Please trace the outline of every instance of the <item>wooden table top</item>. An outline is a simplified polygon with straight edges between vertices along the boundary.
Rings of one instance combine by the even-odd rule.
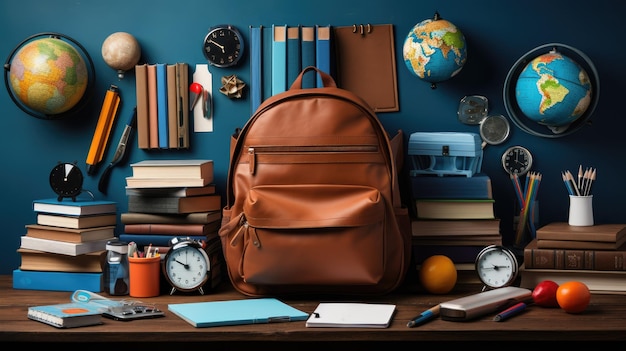
[[[167,304],[216,300],[240,299],[247,298],[233,289],[228,283],[223,283],[214,291],[203,295],[165,295],[141,300],[147,303],[152,303],[166,312],[166,317],[125,322],[105,318],[102,325],[68,329],[59,329],[26,318],[28,306],[69,302],[71,292],[66,292],[13,289],[11,275],[0,276],[0,343],[11,342],[64,342],[69,343],[102,342],[114,344],[141,342],[154,348],[180,342],[222,346],[232,349],[237,345],[243,347],[281,346],[298,351],[309,349],[324,350],[345,349],[348,341],[351,346],[375,346],[378,342],[388,348],[389,343],[421,345],[414,342],[472,341],[493,342],[510,341],[609,341],[626,340],[626,295],[593,295],[588,309],[582,314],[573,315],[556,308],[543,308],[531,305],[524,313],[502,322],[493,322],[493,314],[468,322],[445,321],[438,318],[418,327],[409,328],[405,325],[412,318],[436,304],[481,291],[479,286],[459,287],[447,295],[429,295],[412,288],[407,284],[394,293],[378,297],[360,298],[335,298],[334,301],[349,301],[391,303],[396,304],[397,310],[390,328],[380,329],[354,328],[306,328],[305,321],[205,328],[195,328],[167,310]],[[312,312],[321,300],[276,297],[281,300],[308,313]]]

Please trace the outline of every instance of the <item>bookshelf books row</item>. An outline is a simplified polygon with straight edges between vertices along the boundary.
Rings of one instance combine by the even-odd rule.
[[[591,226],[571,226],[567,223],[563,222],[554,222],[537,229],[536,234],[537,241],[536,244],[538,248],[578,249],[597,250],[615,250],[626,244],[626,224],[599,224]]]
[[[184,149],[189,148],[189,136],[190,132],[189,119],[189,67],[187,63],[178,63],[172,64],[160,63],[148,64],[135,65],[137,106],[137,140],[139,149]]]
[[[533,239],[524,249],[524,263],[526,268],[537,269],[553,269],[576,270],[597,270],[620,271],[626,271],[626,245],[614,250],[576,249],[548,248],[537,248],[537,239]]]

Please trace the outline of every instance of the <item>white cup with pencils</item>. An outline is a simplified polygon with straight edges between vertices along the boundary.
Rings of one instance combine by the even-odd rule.
[[[568,223],[572,226],[594,226],[593,205],[593,195],[583,196],[570,195],[569,218]]]

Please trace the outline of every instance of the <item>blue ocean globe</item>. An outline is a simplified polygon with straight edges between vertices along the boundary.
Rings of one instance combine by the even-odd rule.
[[[526,117],[535,122],[550,127],[560,127],[568,125],[576,121],[588,110],[592,100],[593,88],[588,73],[576,62],[567,56],[553,50],[548,53],[539,56],[530,61],[524,68],[517,79],[515,89],[515,96],[520,110]]]
[[[436,83],[447,80],[457,75],[465,65],[467,58],[467,47],[464,35],[453,23],[443,19],[436,13],[433,19],[427,19],[416,24],[407,34],[403,47],[403,59],[409,71],[422,80],[432,83],[433,89]]]

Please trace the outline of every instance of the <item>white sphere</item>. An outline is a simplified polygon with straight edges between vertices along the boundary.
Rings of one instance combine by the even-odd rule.
[[[135,67],[139,60],[141,55],[141,49],[139,44],[135,37],[128,33],[124,32],[116,32],[106,38],[102,45],[102,56],[104,60],[110,67],[119,71],[126,71]]]

